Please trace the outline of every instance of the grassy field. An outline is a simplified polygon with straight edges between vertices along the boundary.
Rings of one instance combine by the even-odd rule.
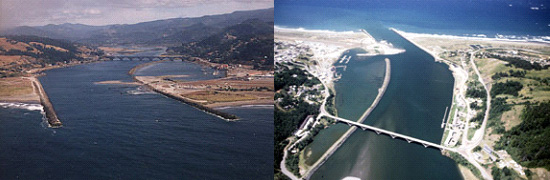
[[[25,95],[33,93],[33,88],[30,80],[21,78],[0,78],[0,97],[9,97]]]
[[[242,101],[249,100],[255,100],[257,96],[254,96],[242,93],[230,93],[226,92],[208,91],[197,91],[199,92],[194,92],[189,94],[185,94],[184,96],[195,100],[204,100],[209,102],[207,103],[224,102]]]
[[[524,107],[523,105],[515,105],[517,106],[513,106],[511,110],[506,112],[502,114],[501,120],[504,124],[505,130],[509,130],[513,127],[521,123],[520,115]]]

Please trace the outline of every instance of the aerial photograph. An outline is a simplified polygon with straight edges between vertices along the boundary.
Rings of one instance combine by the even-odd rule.
[[[550,8],[547,0],[435,0],[413,1],[385,0],[357,1],[275,0],[274,31],[274,107],[274,179],[464,179],[550,179]]]
[[[0,0],[0,179],[273,179],[274,62],[273,58],[274,8],[273,0],[211,0],[191,1],[169,0],[75,0]]]

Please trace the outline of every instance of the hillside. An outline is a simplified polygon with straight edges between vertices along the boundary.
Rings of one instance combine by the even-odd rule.
[[[72,24],[68,23],[57,25],[35,26],[34,27],[24,26],[18,27],[1,32],[2,35],[29,35],[53,38],[54,39],[65,39],[81,43],[100,45],[156,45],[173,45],[199,40],[203,38],[217,33],[229,26],[237,24],[247,19],[258,19],[265,22],[272,22],[273,18],[274,8],[269,9],[246,11],[238,11],[228,14],[214,15],[192,18],[176,18],[131,24],[98,26],[92,26],[80,24]]]
[[[172,47],[167,50],[168,53],[175,54],[180,54],[189,56],[202,58],[214,63],[252,65],[254,69],[269,70],[273,70],[273,22],[265,22],[259,19],[248,19],[241,23],[224,28],[221,32],[215,34],[207,37],[203,40],[184,43],[180,46]]]
[[[85,60],[91,60],[96,59],[103,53],[96,49],[66,41],[34,36],[8,36],[6,37],[0,37],[0,77],[10,77],[24,75],[29,70],[36,68],[42,68],[62,63],[78,63]]]

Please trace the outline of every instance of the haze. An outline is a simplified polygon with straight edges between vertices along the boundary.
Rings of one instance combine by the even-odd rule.
[[[234,11],[260,9],[273,7],[273,0],[261,0],[257,1],[253,0],[121,0],[117,1],[105,0],[81,0],[77,1],[55,0],[2,0],[0,3],[0,29],[26,25],[29,26],[38,26],[50,24],[77,23],[92,25],[125,24],[129,24],[160,19],[183,17],[197,17],[207,15],[229,13]]]

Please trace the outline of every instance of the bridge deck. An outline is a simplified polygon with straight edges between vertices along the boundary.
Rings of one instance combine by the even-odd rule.
[[[360,123],[342,118],[330,115],[323,115],[325,116],[347,124],[351,126],[355,126],[359,127],[364,130],[368,129],[374,131],[378,134],[382,133],[385,134],[389,135],[393,138],[398,137],[407,140],[407,142],[416,142],[422,144],[426,148],[431,146],[434,147],[438,148],[442,150],[447,150],[455,152],[457,151],[453,148],[446,147],[441,145],[426,141],[412,137],[405,135],[386,130],[379,128]]]

